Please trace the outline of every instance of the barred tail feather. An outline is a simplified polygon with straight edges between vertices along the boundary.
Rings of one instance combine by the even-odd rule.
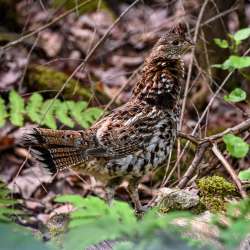
[[[30,132],[25,134],[23,138],[23,143],[30,146],[34,145],[51,146],[70,146],[75,147],[81,145],[82,137],[82,136],[81,132],[74,131],[70,130],[56,130],[41,128],[33,128]]]
[[[22,139],[22,144],[26,146],[31,146],[31,153],[33,157],[41,163],[44,167],[48,168],[51,173],[55,173],[74,166],[81,164],[84,160],[84,148],[79,147],[82,140],[81,133],[76,131],[62,130],[53,130],[40,128],[36,128],[27,133],[26,133]]]

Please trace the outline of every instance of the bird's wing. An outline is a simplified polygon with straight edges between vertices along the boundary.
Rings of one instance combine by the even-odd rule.
[[[154,128],[154,126],[158,120],[153,116],[158,115],[151,112],[147,113],[143,112],[139,112],[133,116],[129,115],[127,119],[124,119],[124,116],[117,120],[117,117],[111,116],[102,123],[97,131],[96,135],[96,139],[98,143],[99,147],[88,149],[85,154],[97,157],[103,157],[120,158],[143,149],[143,145],[151,139]]]

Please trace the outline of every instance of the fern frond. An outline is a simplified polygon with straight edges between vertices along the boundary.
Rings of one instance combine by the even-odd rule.
[[[61,102],[59,101],[58,103],[55,111],[56,117],[61,123],[71,128],[75,127],[74,126],[74,123],[72,119],[69,116],[69,107],[66,102]]]
[[[10,217],[11,215],[21,213],[19,212],[21,211],[14,208],[13,209],[13,205],[17,204],[17,201],[10,198],[10,193],[8,189],[3,185],[5,184],[0,183],[0,221],[4,221],[5,222],[10,221]]]
[[[68,126],[69,128],[73,128],[76,122],[83,127],[87,128],[95,122],[103,113],[102,109],[95,107],[87,108],[88,103],[84,101],[63,101],[51,99],[43,101],[43,96],[38,93],[33,93],[30,97],[25,108],[25,103],[23,98],[14,90],[12,90],[9,95],[9,115],[4,101],[0,96],[0,127],[4,126],[7,117],[10,117],[10,121],[13,125],[18,126],[23,126],[24,120],[25,115],[33,122],[40,125],[44,125],[52,129],[56,129],[57,125],[56,120],[60,121],[64,125]]]
[[[56,100],[50,99],[46,101],[45,101],[42,106],[41,111],[41,124],[46,126],[52,129],[56,129],[57,127],[54,112],[55,112],[55,108],[57,107],[59,100]]]
[[[85,128],[88,127],[86,122],[85,124],[83,120],[82,122],[82,111],[86,109],[88,104],[84,101],[75,102],[71,101],[67,101],[67,106],[68,104],[70,114],[75,121],[83,127]]]
[[[103,114],[103,110],[99,108],[96,107],[92,107],[87,109],[82,113],[81,112],[80,122],[79,122],[81,126],[85,127],[83,128],[87,128],[91,125]]]
[[[26,107],[26,112],[29,117],[30,118],[32,122],[39,123],[41,122],[41,108],[43,103],[43,99],[42,95],[37,93],[33,93],[29,99],[29,100]]]
[[[12,90],[9,95],[9,99],[10,115],[10,120],[13,125],[21,127],[22,125],[23,127],[24,120],[24,116],[23,116],[25,112],[24,105],[24,101],[22,97],[14,90]]]
[[[0,96],[0,127],[3,127],[6,121],[6,119],[8,116],[6,108],[4,98],[3,100]]]

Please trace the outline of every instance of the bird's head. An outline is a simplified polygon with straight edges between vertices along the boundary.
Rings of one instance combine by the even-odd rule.
[[[174,27],[167,33],[160,38],[154,47],[152,52],[151,57],[163,57],[167,59],[178,59],[193,46],[193,44],[186,36],[186,26],[183,24],[178,24],[178,25]]]

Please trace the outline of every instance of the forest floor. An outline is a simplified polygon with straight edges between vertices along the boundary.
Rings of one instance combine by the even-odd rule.
[[[127,102],[133,87],[139,77],[144,60],[159,37],[185,16],[178,5],[177,1],[154,1],[150,4],[144,3],[120,3],[116,5],[103,4],[92,4],[90,8],[60,5],[59,1],[28,1],[11,1],[11,10],[7,3],[0,2],[7,10],[6,16],[0,18],[0,79],[1,100],[6,104],[1,104],[9,113],[11,111],[9,94],[14,88],[25,104],[25,109],[16,112],[23,117],[20,122],[15,123],[9,116],[5,118],[0,106],[3,122],[0,131],[0,180],[7,185],[14,197],[22,200],[23,209],[29,214],[29,218],[21,222],[36,227],[39,223],[46,224],[53,214],[68,212],[69,206],[53,202],[56,196],[62,194],[78,194],[84,197],[91,195],[105,198],[105,191],[103,185],[92,177],[77,174],[70,170],[52,176],[31,157],[28,149],[20,146],[19,141],[25,130],[39,125],[25,113],[27,102],[33,93],[40,93],[45,101],[56,97],[62,102],[69,100],[87,102],[89,107],[97,107],[108,112],[113,108]],[[186,76],[189,85],[181,131],[186,135],[193,133],[198,139],[203,139],[243,123],[242,138],[249,143],[249,99],[238,103],[226,102],[223,97],[229,93],[232,88],[227,86],[217,93],[219,86],[213,83],[200,67],[198,58],[193,56],[197,54],[193,51],[184,56]],[[239,171],[248,169],[250,164],[250,154],[241,159],[230,157],[224,145],[216,146],[222,139],[221,135],[200,155],[195,145],[189,144],[181,159],[181,153],[187,140],[179,139],[173,153],[168,172],[164,168],[157,173],[146,175],[139,188],[142,203],[147,205],[162,185],[172,187],[177,186],[195,157],[200,156],[199,172],[191,175],[191,181],[184,184],[197,190],[197,179],[206,176],[219,175],[233,183],[238,189],[236,200],[247,194],[246,183],[237,184]],[[115,199],[130,202],[126,181],[116,190]],[[233,11],[223,20],[232,33],[239,29]],[[233,78],[235,84],[249,92],[249,80],[243,79],[236,73]],[[205,19],[197,26],[192,19],[189,24],[192,38]],[[56,118],[56,128],[68,129],[67,122]],[[81,129],[81,124],[74,120],[73,129]],[[245,3],[245,12],[250,13],[250,3]],[[222,83],[224,79],[217,75],[216,83]],[[94,119],[85,121],[89,127]],[[48,121],[47,126],[53,126],[53,122]],[[16,100],[16,107],[23,102]],[[218,157],[222,151],[222,159]],[[246,22],[250,24],[247,17]],[[48,2],[53,2],[51,6]],[[227,58],[222,58],[222,62]]]

